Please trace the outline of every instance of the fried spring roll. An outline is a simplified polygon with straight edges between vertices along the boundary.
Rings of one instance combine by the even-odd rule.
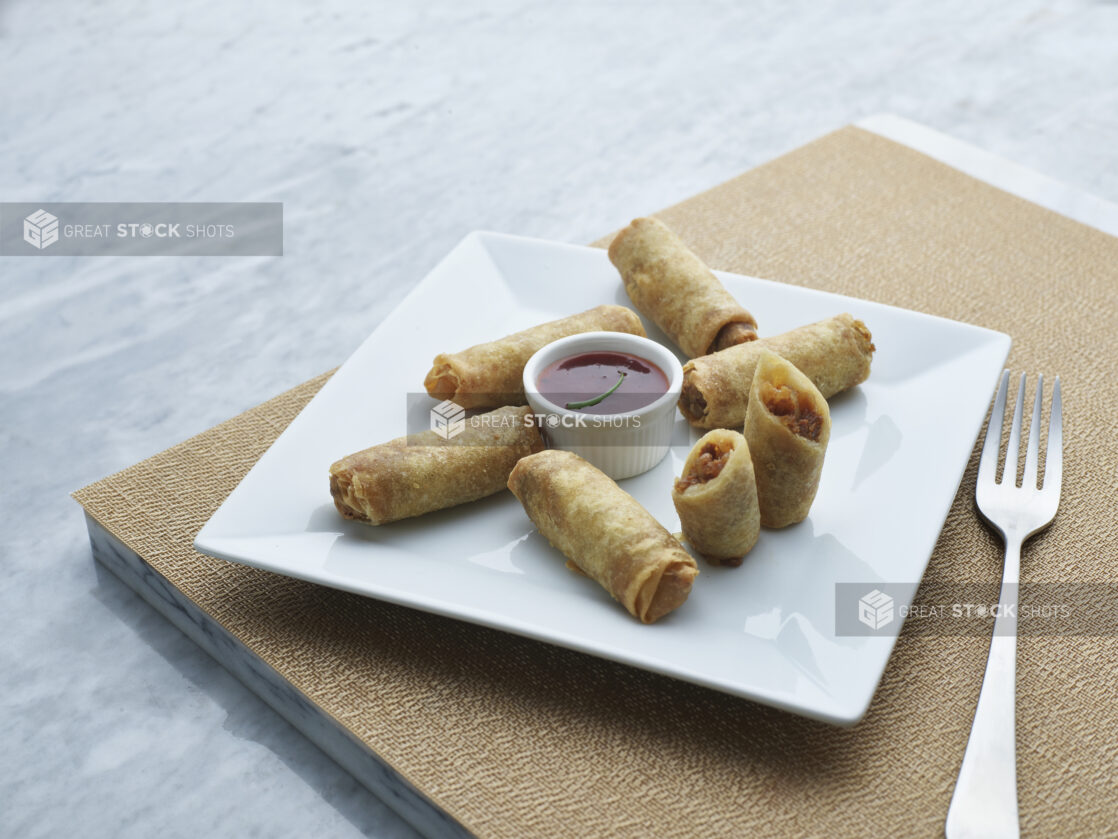
[[[543,442],[527,407],[506,407],[467,419],[465,429],[447,440],[431,431],[398,438],[343,458],[330,466],[330,490],[337,508],[344,517],[375,525],[379,525],[476,500],[503,490],[514,466],[520,458],[543,449]]]
[[[542,347],[560,338],[591,331],[609,331],[627,333],[644,337],[646,333],[637,315],[626,307],[615,305],[601,305],[584,312],[538,325],[491,342],[477,345],[456,353],[441,353],[436,356],[424,382],[428,394],[440,400],[450,400],[465,408],[490,407],[527,404],[522,381],[523,368],[532,355]]]
[[[737,566],[757,542],[760,529],[760,516],[754,470],[749,448],[744,437],[736,431],[717,429],[706,433],[693,447],[684,465],[682,477],[676,480],[672,492],[672,499],[681,521],[682,532],[686,541],[713,563]]]
[[[754,370],[762,350],[771,350],[789,361],[805,374],[826,398],[865,381],[869,374],[874,348],[871,334],[863,322],[848,314],[840,314],[832,318],[689,361],[684,367],[684,381],[679,402],[680,411],[691,424],[701,428],[736,427],[744,422]]]
[[[681,605],[686,599],[699,568],[675,538],[632,497],[598,469],[574,453],[558,450],[547,450],[522,459],[513,470],[507,484],[540,532],[569,559],[568,566],[596,580],[637,619],[649,624]]]
[[[653,218],[638,218],[616,236],[608,249],[609,258],[619,271],[629,296],[638,310],[655,322],[688,357],[693,358],[757,339],[756,322],[752,315],[738,303],[706,265],[664,224]]]
[[[831,426],[828,404],[819,389],[796,367],[771,351],[762,350],[753,376],[744,428],[744,433],[754,465],[761,524],[767,527],[779,528],[801,521],[807,516],[817,491]]]

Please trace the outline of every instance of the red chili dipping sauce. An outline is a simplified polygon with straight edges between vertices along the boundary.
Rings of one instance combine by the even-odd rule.
[[[583,352],[557,361],[544,369],[538,376],[537,385],[539,392],[554,404],[587,414],[617,414],[638,410],[653,403],[667,392],[669,384],[667,375],[652,361],[627,353],[615,351]]]

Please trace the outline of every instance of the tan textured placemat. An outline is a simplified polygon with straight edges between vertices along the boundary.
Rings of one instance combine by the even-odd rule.
[[[866,720],[853,729],[838,729],[690,685],[528,640],[211,559],[191,551],[193,535],[324,380],[323,376],[76,494],[86,511],[466,827],[484,837],[939,835],[968,732],[985,662],[986,638],[901,636]],[[1115,414],[1118,397],[1111,315],[1118,310],[1118,240],[996,190],[915,152],[854,127],[834,133],[660,214],[714,267],[896,304],[1001,330],[1013,335],[1012,368],[1062,375],[1065,389],[1065,491],[1057,523],[1025,549],[1025,580],[1118,581]],[[1026,836],[1107,836],[1118,823],[1118,642],[1114,638],[1028,638],[1020,641],[1018,692],[1019,794]],[[999,577],[1002,546],[973,513],[973,460],[933,556],[920,597],[953,580]]]

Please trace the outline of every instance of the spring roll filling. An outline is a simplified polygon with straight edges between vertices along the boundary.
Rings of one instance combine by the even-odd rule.
[[[675,482],[677,492],[682,493],[692,486],[706,483],[716,478],[720,474],[733,450],[732,447],[723,448],[714,443],[707,443],[701,450],[699,455],[692,464],[686,474]]]
[[[699,389],[689,377],[685,377],[681,392],[681,408],[687,417],[697,420],[705,416],[707,409],[707,403]]]
[[[756,340],[758,336],[754,324],[739,322],[727,323],[721,328],[714,341],[708,349],[708,354],[722,350],[738,344]]]
[[[799,436],[814,442],[819,442],[823,429],[823,417],[815,412],[813,404],[809,395],[798,391],[788,385],[774,385],[769,382],[762,382],[760,390],[760,397],[767,410],[778,419],[791,431]]]

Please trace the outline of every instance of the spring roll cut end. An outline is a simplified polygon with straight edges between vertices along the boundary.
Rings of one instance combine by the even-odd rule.
[[[824,416],[816,411],[816,406],[811,394],[795,390],[786,384],[775,385],[771,382],[765,380],[759,389],[761,402],[770,413],[794,434],[809,441],[818,443],[823,432]]]
[[[758,404],[774,419],[799,438],[810,443],[821,443],[825,446],[829,436],[830,422],[829,405],[817,387],[791,362],[771,351],[762,348],[754,375],[750,405]]]
[[[679,493],[683,493],[693,486],[702,485],[717,478],[724,468],[733,449],[732,445],[721,445],[711,440],[698,446],[699,452],[697,457],[689,458],[687,465],[681,478],[675,480],[675,490]]]
[[[830,432],[831,421],[827,402],[811,380],[787,360],[765,349],[759,359],[752,384],[744,430],[754,461],[761,521],[764,526],[778,528],[797,523],[806,518],[817,493]]]
[[[691,546],[713,564],[737,566],[755,545],[761,529],[754,470],[749,448],[743,435],[735,431],[717,428],[704,435],[693,447],[684,465],[682,475],[673,486],[672,499],[680,519],[684,537]]]
[[[693,364],[689,362],[684,367],[684,379],[678,406],[685,419],[693,425],[702,425],[708,409],[707,403],[697,382]]]
[[[714,342],[708,349],[708,354],[720,351],[739,344],[757,340],[758,336],[756,329],[756,324],[751,317],[749,321],[733,322],[727,324],[721,328]]]

